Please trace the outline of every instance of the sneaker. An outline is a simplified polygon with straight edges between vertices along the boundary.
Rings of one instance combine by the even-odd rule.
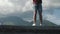
[[[42,26],[41,22],[40,25],[41,26]]]
[[[32,24],[32,26],[36,26],[36,24]]]

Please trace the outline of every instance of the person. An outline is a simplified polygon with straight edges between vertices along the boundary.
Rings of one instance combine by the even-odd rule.
[[[34,15],[34,20],[32,26],[36,26],[36,21],[37,11],[39,14],[40,26],[42,25],[42,0],[33,0],[34,8],[35,6]]]

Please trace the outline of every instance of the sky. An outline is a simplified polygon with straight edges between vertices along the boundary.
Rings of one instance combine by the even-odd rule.
[[[0,16],[1,14],[5,15],[10,14],[16,12],[25,12],[30,10],[34,11],[33,7],[33,3],[32,0],[0,0]],[[49,12],[45,14],[44,12],[43,15],[45,16],[42,16],[46,18],[46,20],[48,20],[58,25],[60,25],[60,0],[42,0],[43,4],[42,2],[43,13],[45,10],[52,10],[52,11],[47,11]],[[52,13],[53,10],[53,13],[54,14],[48,14],[51,12]]]

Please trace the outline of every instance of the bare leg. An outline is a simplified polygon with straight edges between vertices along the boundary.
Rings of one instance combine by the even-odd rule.
[[[39,20],[40,18],[41,25],[42,23],[42,13],[41,11],[39,18],[40,16]]]
[[[33,19],[34,19],[33,24],[32,26],[36,26],[36,19],[37,11],[35,9]]]
[[[34,22],[36,25],[36,20],[37,10],[35,10],[34,15]]]
[[[40,26],[42,25],[42,5],[40,3],[38,12],[39,14]]]
[[[42,11],[40,9],[38,13],[39,13],[39,14],[40,26],[42,25]]]

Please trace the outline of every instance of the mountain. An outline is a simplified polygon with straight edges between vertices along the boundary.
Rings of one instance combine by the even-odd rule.
[[[9,17],[1,18],[0,19],[0,23],[2,23],[2,25],[16,25],[23,26],[24,24],[24,26],[28,24],[28,22],[23,20],[22,18],[15,16],[7,16]]]
[[[19,16],[20,17],[23,12],[21,11],[16,11],[13,13],[8,14],[5,16]]]
[[[16,16],[7,16],[9,17],[1,18],[0,19],[0,23],[2,23],[2,25],[12,25],[23,26],[32,26],[33,22],[34,21],[30,22],[25,21],[21,18]],[[55,26],[57,25],[47,20],[43,20],[43,26]],[[39,21],[38,19],[37,22],[38,25],[36,26],[39,26]]]

